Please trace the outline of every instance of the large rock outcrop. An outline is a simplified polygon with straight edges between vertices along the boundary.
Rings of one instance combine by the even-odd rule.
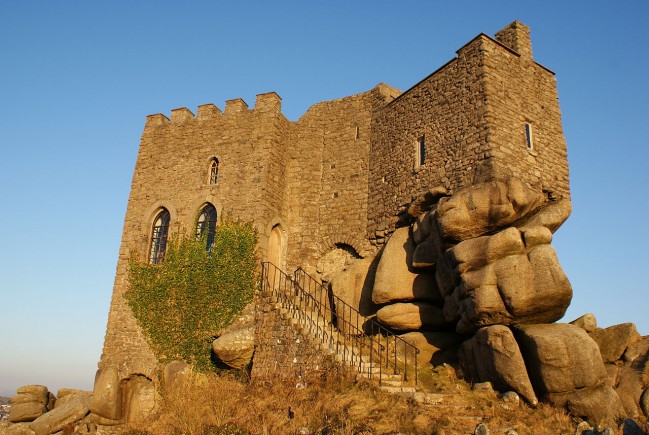
[[[527,372],[524,360],[513,334],[507,326],[495,325],[479,329],[471,339],[464,342],[460,348],[458,355],[467,379],[476,382],[491,382],[495,388],[505,391],[513,390],[520,394],[529,404],[536,405],[538,401]]]
[[[13,423],[26,422],[33,421],[53,408],[56,400],[52,400],[52,396],[47,387],[42,385],[28,385],[17,388],[17,394],[12,397],[10,413],[9,412],[8,420]]]
[[[533,227],[523,231],[510,227],[491,236],[478,237],[461,242],[448,251],[449,263],[454,265],[453,271],[457,284],[451,293],[446,296],[444,311],[447,321],[457,320],[457,332],[470,332],[482,327],[496,324],[507,325],[514,323],[549,323],[559,320],[564,314],[572,299],[572,288],[559,263],[554,250],[550,244],[551,232],[543,227]]]
[[[590,422],[613,424],[624,416],[624,411],[619,397],[611,387],[606,385],[607,373],[597,345],[582,328],[569,324],[540,324],[538,325],[523,325],[516,328],[516,336],[526,363],[535,390],[543,395],[551,403],[556,406],[566,406],[573,415],[587,418]]]
[[[457,242],[483,235],[510,225],[524,217],[529,215],[540,209],[544,203],[545,197],[542,192],[532,189],[516,178],[511,177],[504,181],[494,181],[472,185],[468,188],[462,189],[449,198],[442,198],[437,207],[437,219],[442,236],[446,239]]]
[[[412,257],[416,246],[410,236],[408,226],[396,230],[390,238],[383,250],[377,269],[372,294],[372,301],[377,305],[400,301],[426,300],[433,304],[439,305],[443,302],[436,285],[435,276],[429,272],[412,270]]]

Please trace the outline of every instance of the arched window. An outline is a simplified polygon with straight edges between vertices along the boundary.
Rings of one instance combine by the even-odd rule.
[[[216,158],[214,158],[210,160],[209,173],[209,184],[213,185],[217,184],[218,174],[219,164],[219,160]]]
[[[152,229],[149,256],[149,264],[160,264],[164,259],[166,249],[170,218],[169,211],[163,208],[155,218]]]
[[[196,230],[196,238],[199,239],[205,236],[206,248],[209,251],[213,245],[217,218],[217,213],[215,207],[211,204],[208,203],[202,208],[197,217]]]

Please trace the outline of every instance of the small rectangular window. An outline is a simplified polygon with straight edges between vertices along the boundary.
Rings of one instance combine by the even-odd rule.
[[[425,164],[426,155],[425,142],[425,136],[423,135],[418,138],[416,145],[415,152],[415,168],[419,168]]]
[[[534,148],[533,135],[532,125],[531,123],[527,123],[525,124],[526,142],[528,149],[532,149]]]

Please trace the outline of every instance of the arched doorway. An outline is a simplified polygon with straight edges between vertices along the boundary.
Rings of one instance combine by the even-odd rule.
[[[269,237],[268,246],[268,261],[276,266],[282,270],[285,266],[285,247],[283,231],[280,225],[278,224],[272,227]]]

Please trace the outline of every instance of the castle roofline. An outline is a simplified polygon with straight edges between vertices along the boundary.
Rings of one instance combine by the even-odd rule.
[[[461,51],[479,39],[483,38],[491,42],[504,49],[508,52],[518,57],[522,55],[511,48],[497,40],[484,33],[480,33],[459,48],[455,53],[459,55]],[[389,103],[387,104],[393,104],[421,84],[451,64],[458,60],[458,56],[451,59],[406,90]],[[555,72],[535,61],[532,62],[553,75],[555,75]]]

